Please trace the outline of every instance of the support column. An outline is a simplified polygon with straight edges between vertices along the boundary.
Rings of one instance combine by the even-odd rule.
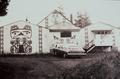
[[[39,26],[39,53],[42,53],[42,27]]]
[[[114,33],[112,31],[112,35],[113,43],[112,50],[114,51],[118,51],[118,48],[116,46],[116,42]]]
[[[85,46],[89,43],[88,34],[88,28],[85,27]]]
[[[4,51],[4,43],[3,40],[4,42],[3,36],[4,38],[4,28],[2,27],[0,27],[0,53],[1,55]]]

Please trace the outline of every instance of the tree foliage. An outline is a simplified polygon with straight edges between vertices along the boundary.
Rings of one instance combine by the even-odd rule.
[[[84,14],[79,14],[77,15],[77,19],[75,19],[75,26],[83,28],[84,27],[91,24],[90,20],[89,19],[89,18],[86,13]]]
[[[0,16],[4,16],[7,15],[7,7],[9,4],[10,0],[0,0]]]

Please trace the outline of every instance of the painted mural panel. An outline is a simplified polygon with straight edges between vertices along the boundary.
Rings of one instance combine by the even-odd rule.
[[[22,28],[18,27],[20,26],[14,25],[12,26],[11,27],[10,34],[11,38],[11,42],[10,40],[11,45],[10,49],[11,53],[31,53],[32,52],[32,48],[31,44],[32,44],[31,38],[32,34],[31,26],[27,25],[26,25]]]

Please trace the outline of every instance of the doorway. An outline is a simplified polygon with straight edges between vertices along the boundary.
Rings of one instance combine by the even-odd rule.
[[[23,45],[19,45],[19,49],[18,53],[25,53]]]

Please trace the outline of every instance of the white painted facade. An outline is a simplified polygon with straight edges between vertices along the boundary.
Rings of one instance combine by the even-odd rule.
[[[100,22],[93,24],[90,25],[83,28],[80,28],[75,26],[66,18],[60,14],[54,14],[57,12],[52,12],[54,13],[50,15],[41,21],[40,24],[36,25],[29,22],[23,21],[17,21],[13,23],[8,24],[0,27],[0,53],[4,53],[6,54],[11,53],[16,54],[23,53],[27,54],[44,53],[50,53],[51,49],[55,48],[56,47],[64,48],[65,47],[69,48],[71,46],[76,46],[82,51],[84,51],[84,49],[90,51],[96,47],[102,48],[102,50],[109,51],[113,50],[120,51],[120,37],[119,39],[120,33],[120,29],[113,26],[112,25],[101,22]]]
[[[8,24],[4,26],[1,26],[0,28],[0,36],[1,40],[0,38],[1,43],[0,41],[1,46],[0,49],[0,53],[9,54],[7,53],[22,54],[31,54],[38,53],[42,53],[47,51],[48,53],[48,49],[45,48],[45,47],[47,43],[46,34],[45,36],[44,31],[42,34],[42,31],[46,30],[46,29],[31,23],[23,21],[19,20],[21,21],[17,21],[13,23]],[[27,40],[27,42],[23,44],[23,39],[26,38]],[[15,42],[17,38],[18,40],[19,38],[19,44],[18,44]],[[11,46],[13,46],[13,52],[11,52]],[[26,29],[25,30],[26,26],[30,27],[30,29]],[[11,44],[11,40],[13,44],[14,42],[14,45]],[[22,49],[20,51],[20,45]],[[4,33],[1,34],[1,32],[2,32]],[[28,43],[31,42],[30,44]]]
[[[80,30],[80,28],[75,26],[61,13],[56,10],[54,11],[46,17],[41,21],[40,22],[38,25],[48,29],[45,30],[41,32],[45,35],[42,36],[46,39],[43,39],[47,42],[44,42],[43,47],[43,49],[46,49],[46,52],[50,52],[50,50],[56,47],[59,48],[70,48],[71,46],[75,46],[79,48],[80,48],[81,51],[84,51],[78,42],[79,41],[78,38],[78,34]],[[66,34],[66,33],[70,34],[67,36],[63,36],[68,34]],[[63,34],[61,33],[66,32]]]
[[[78,32],[79,34],[80,28],[74,26],[73,24],[69,23],[69,26],[65,26],[68,24],[66,24],[62,26],[60,25],[62,24],[57,24],[54,26],[52,26],[49,28],[50,32],[49,33],[51,37],[50,48],[51,49],[52,49],[56,46],[63,47],[76,46],[80,48],[81,48],[78,44],[78,39],[77,41],[78,35],[77,36]],[[62,32],[63,33],[67,35],[66,33],[70,33],[70,37],[69,35],[67,36],[62,36]]]
[[[105,48],[106,46],[107,51],[111,51],[113,47],[113,50],[120,51],[120,37],[119,39],[120,33],[120,29],[113,26],[112,25],[101,22],[97,22],[99,23],[92,24],[88,26],[84,27],[86,28],[81,28],[80,32],[79,33],[79,40],[78,38],[80,46],[82,46],[84,48],[88,48],[92,45],[95,45],[97,47],[101,47]]]
[[[69,44],[78,46],[81,50],[84,49],[89,49],[90,47],[90,50],[94,49],[96,47],[101,48],[103,48],[99,50],[102,50],[109,51],[113,50],[120,51],[120,37],[119,39],[120,33],[120,29],[113,26],[112,25],[101,22],[100,22],[93,24],[90,25],[83,28],[79,28],[75,26],[63,15],[57,11],[54,11],[46,17],[41,21],[39,25],[44,27],[50,30],[48,31],[50,32],[47,32],[46,45],[44,45],[44,47],[49,46],[49,47],[45,49],[49,51],[51,50],[49,49],[51,49],[58,45],[58,46],[63,47],[61,46],[65,47],[69,47],[71,45]],[[61,37],[61,33],[63,32],[71,32],[71,36],[69,37]]]
[[[81,51],[85,48],[89,48],[90,46],[94,44],[97,48],[97,46],[102,47],[107,49],[104,50],[109,51],[111,51],[112,47],[115,50],[120,51],[120,37],[119,39],[120,33],[120,29],[108,24],[101,22],[97,22],[99,23],[92,24],[86,27],[82,28],[75,27],[73,24],[66,22],[64,22],[69,24],[67,26],[66,24],[62,26],[61,24],[52,25],[52,26],[46,28],[46,27],[36,25],[28,22],[22,21],[16,21],[16,22],[9,24],[0,27],[0,53],[4,53],[6,54],[11,53],[11,45],[12,47],[11,41],[14,39],[12,38],[13,36],[15,40],[18,37],[18,38],[23,39],[24,35],[20,37],[19,34],[17,37],[17,33],[16,36],[12,35],[14,36],[11,35],[12,32],[16,32],[19,31],[18,33],[22,32],[23,33],[27,31],[23,29],[26,25],[29,26],[30,26],[31,30],[30,34],[28,33],[29,34],[24,37],[28,37],[26,36],[30,37],[29,39],[33,42],[29,45],[32,47],[32,51],[27,53],[28,54],[41,53],[50,53],[50,50],[54,48],[56,45],[60,46],[60,45],[64,47],[71,46],[76,46],[80,48],[81,50]],[[64,32],[70,32],[71,34],[71,36],[67,37],[61,37],[61,33]],[[13,30],[15,31],[11,31],[11,27],[16,26],[20,28],[16,30],[14,28]],[[26,54],[26,52],[25,51],[21,51],[21,53],[19,49],[19,52],[15,52],[15,54],[24,53]],[[21,45],[23,44],[18,44]],[[19,30],[23,30],[21,31]]]

